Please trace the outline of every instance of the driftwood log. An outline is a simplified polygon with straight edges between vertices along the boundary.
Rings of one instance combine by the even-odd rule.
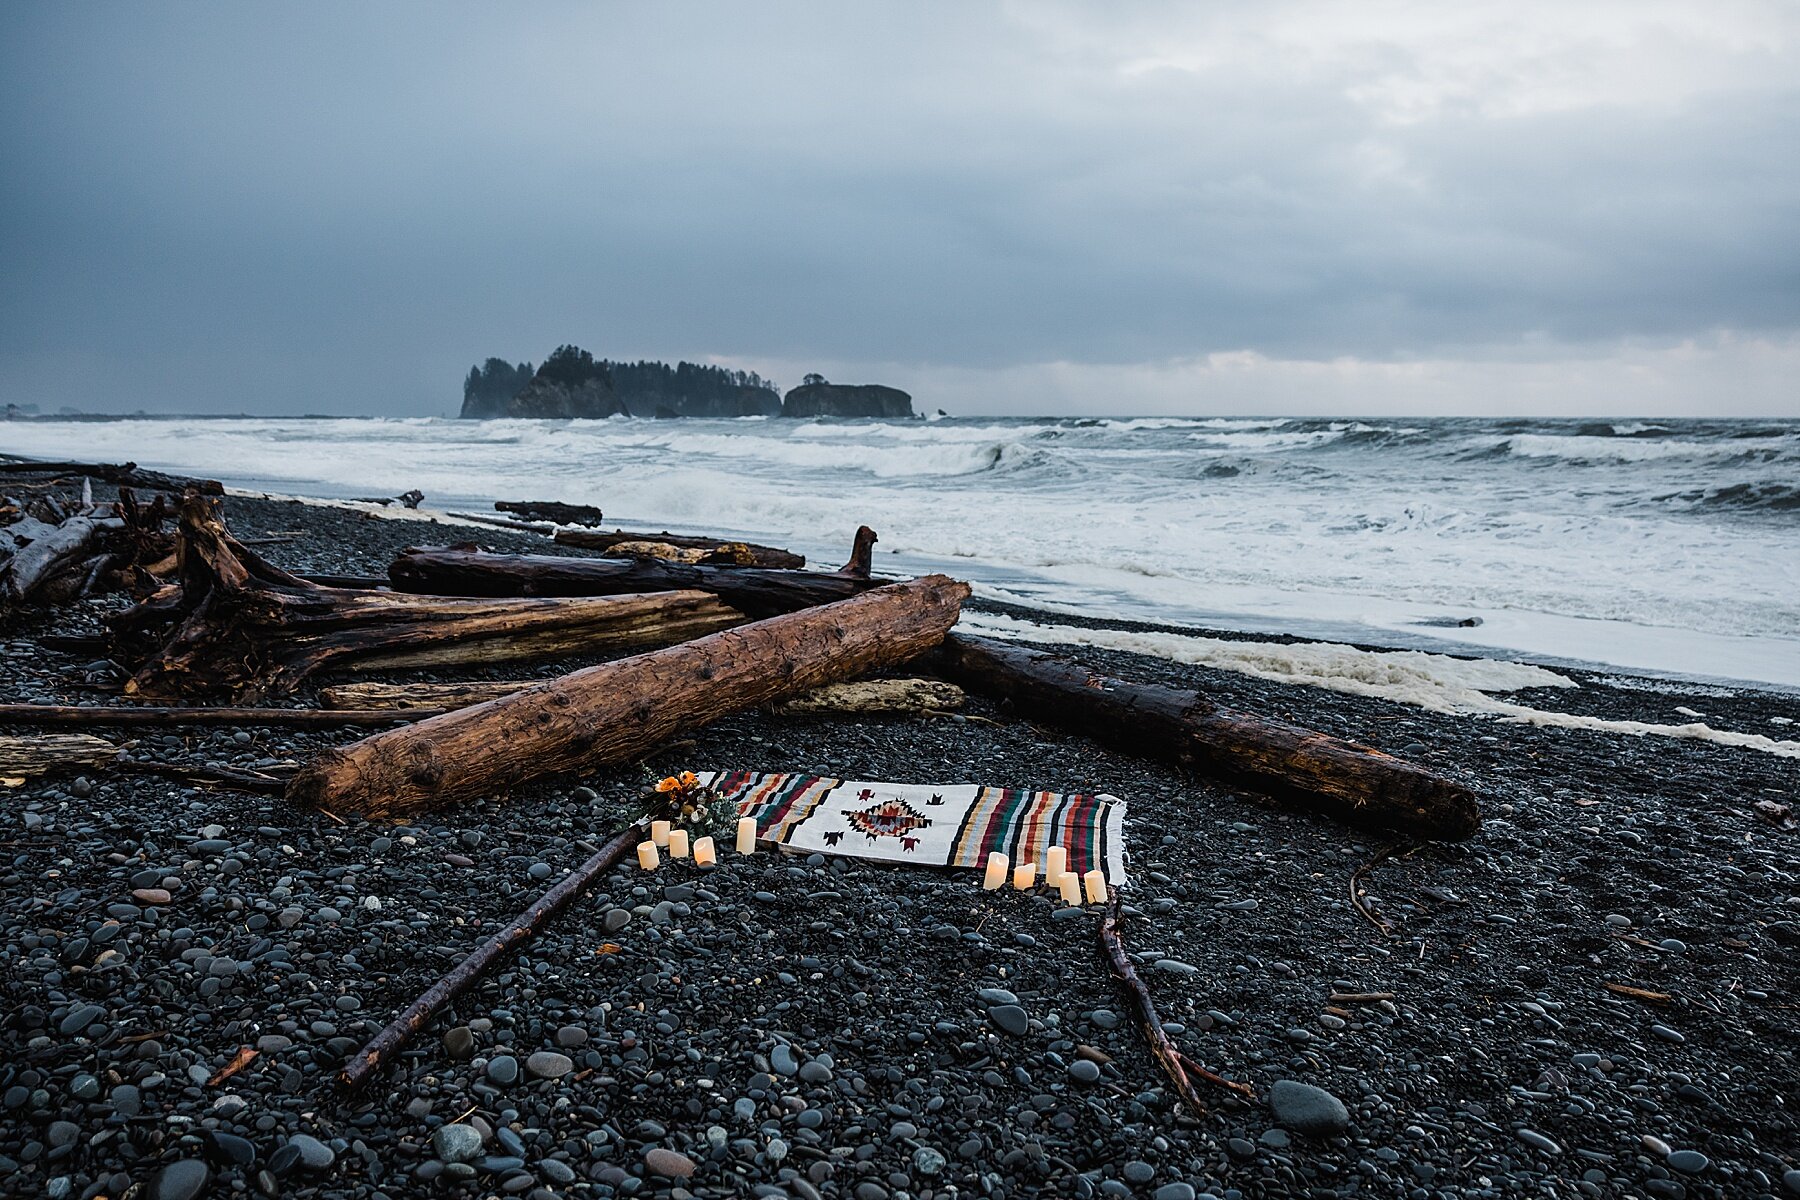
[[[36,705],[0,703],[0,724],[33,727],[85,726],[100,727],[260,726],[281,727],[339,727],[347,725],[382,724],[413,720],[456,706],[445,704],[433,710],[397,711],[398,706],[369,709],[334,708],[329,710],[258,707],[207,706],[201,707]]]
[[[350,1091],[359,1088],[441,1009],[506,956],[525,942],[634,848],[643,836],[643,830],[635,825],[615,836],[568,876],[556,884],[519,916],[481,945],[429,989],[345,1063],[338,1076],[339,1084]]]
[[[1068,657],[985,638],[951,634],[935,660],[946,677],[972,691],[1006,701],[1020,714],[1094,737],[1126,752],[1170,760],[1342,818],[1427,839],[1458,840],[1472,836],[1481,825],[1477,801],[1470,789],[1406,760],[1310,729],[1218,706],[1196,691],[1128,681],[1099,674]]]
[[[102,738],[83,734],[42,734],[31,736],[0,736],[0,778],[36,777],[58,771],[109,765],[117,758],[118,746]]]
[[[229,536],[215,500],[191,493],[180,502],[177,581],[111,620],[117,660],[136,667],[126,693],[151,698],[214,696],[250,702],[284,694],[309,673],[348,664],[365,669],[499,661],[668,644],[737,624],[745,618],[705,591],[574,599],[476,600],[415,596],[387,591],[323,588],[274,567]]]
[[[117,502],[94,505],[85,478],[81,503],[61,506],[51,494],[28,503],[23,515],[0,529],[0,598],[15,603],[54,603],[115,590],[128,590],[141,597],[157,587],[154,571],[173,569],[173,537],[161,528],[168,511],[161,494],[148,506],[139,503],[130,487],[120,487]]]
[[[942,576],[926,576],[845,600],[706,636],[698,640],[577,671],[517,693],[326,751],[297,776],[288,793],[297,802],[379,818],[405,815],[495,792],[542,776],[629,760],[680,731],[702,726],[721,717],[915,657],[939,642],[955,622],[969,587]]]
[[[598,507],[547,501],[498,501],[493,505],[496,511],[516,514],[530,520],[549,521],[555,524],[597,526],[604,520],[602,510]]]
[[[726,565],[795,569],[804,568],[805,557],[783,549],[722,538],[626,531],[559,530],[554,539],[558,544],[633,557],[650,557]],[[667,547],[669,551],[688,551],[693,557],[684,558],[681,554],[635,550],[639,547]]]
[[[134,463],[114,464],[67,462],[12,461],[0,463],[0,473],[12,475],[47,475],[61,477],[84,476],[103,480],[110,483],[178,494],[192,489],[208,495],[223,495],[223,486],[218,481],[176,476],[140,468]]]
[[[908,678],[825,685],[775,705],[772,711],[785,716],[926,715],[960,710],[966,698],[961,688],[941,680]],[[320,689],[321,702],[327,710],[405,711],[415,715],[421,710],[444,711],[489,701],[538,685],[542,680],[518,679],[441,684],[427,683],[352,682]],[[0,720],[9,708],[0,704]]]
[[[939,679],[896,678],[827,685],[802,694],[773,706],[776,714],[791,716],[925,715],[952,712],[961,708],[966,698],[961,688]]]
[[[707,591],[751,617],[761,618],[846,599],[881,583],[869,576],[875,533],[867,527],[859,528],[850,562],[834,573],[753,567],[728,567],[675,563],[651,558],[607,559],[485,553],[470,545],[404,551],[390,567],[389,578],[395,591],[457,596],[587,596],[685,589]]]

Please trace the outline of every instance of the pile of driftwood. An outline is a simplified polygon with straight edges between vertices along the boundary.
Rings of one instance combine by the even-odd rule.
[[[61,521],[117,522],[122,541],[71,561],[109,555],[134,579],[139,601],[111,618],[107,655],[130,674],[121,691],[134,704],[103,707],[0,706],[0,723],[15,725],[388,723],[393,726],[319,755],[286,778],[216,778],[333,812],[390,820],[505,791],[530,780],[639,759],[676,736],[742,710],[939,713],[957,708],[965,690],[989,697],[1009,712],[1240,784],[1274,798],[1415,839],[1468,838],[1480,824],[1474,794],[1456,782],[1372,748],[1218,705],[1196,692],[1102,676],[1062,655],[952,632],[970,588],[941,574],[890,582],[871,575],[872,530],[859,530],[849,561],[837,571],[808,571],[787,551],[715,539],[565,529],[556,540],[601,552],[605,558],[490,553],[470,544],[402,551],[385,581],[303,578],[272,565],[230,534],[214,494],[188,486],[175,502],[173,543],[155,563],[148,532],[167,509],[134,504],[60,506]],[[346,1085],[363,1083],[441,1006],[624,856],[639,836],[628,828],[418,1001],[344,1069]],[[577,654],[607,660],[549,680],[428,685],[363,682],[327,687],[321,709],[265,707],[317,672],[474,665]],[[1148,1039],[1188,1107],[1198,1108],[1193,1077],[1218,1079],[1173,1049],[1120,943],[1116,908],[1099,925],[1107,960],[1132,994]],[[524,503],[501,510],[599,523],[600,514]],[[91,737],[68,752],[84,764],[98,761]],[[857,680],[901,668],[928,678]]]

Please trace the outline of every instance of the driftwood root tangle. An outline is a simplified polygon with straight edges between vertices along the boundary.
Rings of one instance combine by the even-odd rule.
[[[1456,840],[1471,837],[1481,825],[1476,796],[1468,788],[1408,761],[1324,733],[1215,705],[1196,691],[1133,682],[1098,674],[1071,658],[990,639],[952,633],[938,658],[943,674],[964,687],[1006,701],[1022,714],[1098,738],[1125,752],[1171,760],[1356,823],[1400,831],[1414,838]]]
[[[634,848],[643,835],[635,826],[615,836],[583,864],[548,891],[508,925],[486,941],[422,995],[344,1064],[337,1078],[345,1089],[354,1090],[365,1084],[440,1009],[454,999],[494,965],[525,942]]]
[[[590,596],[683,589],[703,590],[756,619],[846,599],[882,583],[869,577],[876,533],[864,526],[858,532],[850,561],[836,573],[753,567],[727,567],[667,562],[656,558],[615,559],[485,553],[471,546],[405,550],[390,567],[389,578],[396,591],[453,596]]]
[[[1203,1116],[1206,1110],[1193,1080],[1202,1079],[1233,1091],[1254,1102],[1255,1093],[1247,1084],[1226,1079],[1196,1063],[1177,1048],[1161,1021],[1148,991],[1125,950],[1119,931],[1119,899],[1115,896],[1102,913],[1098,928],[1098,936],[1102,951],[1113,973],[1132,999],[1137,1018],[1153,1056],[1169,1078],[1178,1096],[1193,1117]]]
[[[502,661],[667,644],[737,624],[743,616],[702,591],[573,599],[476,600],[413,596],[386,591],[321,587],[276,568],[229,536],[216,501],[190,493],[181,501],[178,581],[111,620],[118,659],[136,666],[127,693],[152,698],[207,696],[253,701],[288,693],[301,678],[320,670],[349,666],[365,669]]]
[[[545,775],[631,760],[662,741],[725,716],[914,657],[938,643],[956,620],[969,587],[942,576],[927,576],[831,604],[716,633],[685,644],[591,667],[507,696],[325,752],[297,777],[288,795],[296,801],[377,818],[409,814],[495,792]]]

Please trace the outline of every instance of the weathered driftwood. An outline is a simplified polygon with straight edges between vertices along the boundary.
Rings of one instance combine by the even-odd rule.
[[[743,613],[760,618],[845,599],[880,584],[869,575],[875,532],[865,527],[859,529],[850,563],[835,573],[751,567],[725,567],[673,563],[655,559],[608,559],[484,553],[472,545],[406,550],[389,567],[391,586],[402,592],[464,596],[587,596],[681,589],[709,591]]]
[[[140,468],[134,463],[114,464],[67,462],[12,461],[0,463],[0,473],[22,475],[85,476],[100,479],[110,483],[178,494],[186,490],[195,490],[208,495],[223,495],[222,485],[217,481],[174,476]]]
[[[216,695],[250,702],[285,693],[308,674],[330,667],[378,668],[500,661],[667,644],[730,626],[745,618],[703,591],[574,599],[474,600],[416,596],[385,591],[323,588],[276,568],[231,538],[212,499],[190,494],[181,501],[178,581],[112,619],[117,659],[136,667],[126,693],[151,698]]]
[[[1206,1110],[1194,1084],[1196,1077],[1235,1091],[1251,1100],[1255,1099],[1254,1091],[1246,1084],[1225,1079],[1188,1058],[1174,1043],[1161,1021],[1148,990],[1137,973],[1124,947],[1119,931],[1119,902],[1116,895],[1102,914],[1098,928],[1098,936],[1102,951],[1113,973],[1132,999],[1138,1023],[1154,1057],[1172,1083],[1177,1095],[1193,1117],[1203,1116]]]
[[[887,586],[844,601],[745,625],[677,646],[591,667],[484,704],[472,706],[325,752],[297,777],[288,795],[299,802],[376,817],[398,816],[493,793],[538,777],[631,759],[680,731],[916,656],[938,642],[955,621],[969,587],[940,575]]]
[[[347,710],[406,712],[409,720],[421,710],[447,711],[493,700],[533,686],[544,680],[473,681],[445,684],[421,683],[354,682],[327,687],[320,690],[321,703],[328,710]]]
[[[633,557],[651,557],[691,562],[793,569],[804,568],[805,557],[783,549],[722,538],[626,531],[559,530],[554,539],[558,544]],[[660,548],[656,550],[640,551],[632,548],[641,546]]]
[[[602,523],[603,513],[598,507],[546,501],[497,501],[494,505],[495,511],[512,513],[531,520],[549,521],[555,524],[597,526]]]
[[[0,777],[34,777],[59,771],[108,765],[116,759],[120,747],[104,739],[87,734],[41,734],[29,736],[0,736]]]
[[[636,846],[644,834],[636,825],[616,835],[585,862],[560,881],[499,932],[490,937],[423,994],[345,1063],[337,1078],[341,1086],[351,1091],[365,1084],[439,1010],[454,999],[494,965],[533,936]]]
[[[29,603],[39,599],[55,579],[98,554],[104,535],[125,531],[125,520],[97,507],[92,513],[71,516],[54,525],[28,516],[0,530],[0,547],[11,551],[0,568],[0,581],[6,599],[18,603]]]
[[[1125,751],[1178,762],[1348,820],[1399,831],[1418,838],[1457,840],[1472,836],[1481,825],[1476,797],[1468,788],[1417,765],[1370,748],[1306,728],[1218,706],[1195,691],[1123,680],[1095,673],[1071,658],[988,639],[955,634],[947,638],[936,661],[945,675],[965,688],[1007,701],[1022,714],[1089,735]]]
[[[206,706],[202,707],[37,705],[0,703],[0,725],[39,727],[85,726],[102,727],[260,726],[279,727],[339,727],[347,725],[384,724],[411,720],[456,706],[440,705],[431,711],[396,712],[397,706],[369,709],[333,708],[329,710],[256,707]]]
[[[775,713],[791,716],[926,715],[956,711],[962,707],[966,698],[962,688],[942,680],[911,678],[872,680],[829,685],[802,694],[774,706]]]
[[[773,711],[781,715],[853,716],[858,715],[922,715],[953,711],[962,707],[966,696],[958,686],[940,680],[911,678],[874,680],[822,686],[773,706]],[[450,683],[399,683],[360,681],[323,688],[319,694],[325,708],[335,710],[391,711],[446,710],[487,702],[534,686],[544,680],[517,679]],[[0,704],[0,718],[7,708]]]

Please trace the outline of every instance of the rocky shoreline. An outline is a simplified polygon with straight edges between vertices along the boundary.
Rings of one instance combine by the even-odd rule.
[[[977,701],[967,717],[899,720],[736,716],[629,769],[534,785],[401,826],[351,822],[259,797],[113,773],[38,780],[8,791],[0,876],[0,1194],[178,1200],[204,1195],[845,1196],[861,1200],[1039,1196],[1730,1197],[1800,1195],[1799,837],[1753,807],[1800,793],[1800,762],[1734,747],[1494,723],[1090,648],[1080,655],[1112,673],[1204,688],[1226,702],[1416,757],[1482,791],[1487,827],[1471,842],[1411,849],[1020,721]],[[1111,792],[1130,800],[1127,943],[1185,1053],[1260,1097],[1203,1086],[1210,1113],[1180,1116],[1095,945],[1093,915],[948,874],[815,856],[728,856],[718,869],[619,870],[401,1054],[402,1082],[346,1098],[330,1082],[345,1055],[612,831],[648,774],[715,766]],[[227,518],[243,537],[299,531],[261,552],[298,571],[378,574],[401,545],[469,536],[336,508],[232,497]],[[1526,697],[1538,706],[1656,722],[1687,706],[1723,726],[1770,734],[1769,717],[1799,715],[1793,696],[1652,681],[1639,690],[1584,676],[1582,689]],[[80,703],[106,665],[44,649],[41,638],[95,629],[98,604],[14,623],[0,640],[0,690],[7,699]],[[133,756],[243,767],[303,758],[356,732],[249,728],[147,732]],[[549,552],[543,538],[482,529],[484,544]],[[1356,879],[1383,930],[1348,901]]]

